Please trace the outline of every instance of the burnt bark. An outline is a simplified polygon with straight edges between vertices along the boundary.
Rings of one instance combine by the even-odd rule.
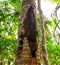
[[[40,65],[40,57],[38,45],[38,40],[37,36],[38,36],[37,26],[36,15],[35,4],[34,0],[23,0],[22,5],[22,11],[20,16],[20,20],[18,30],[18,42],[16,54],[16,65]]]

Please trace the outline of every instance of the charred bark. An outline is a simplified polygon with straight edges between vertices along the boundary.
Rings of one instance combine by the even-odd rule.
[[[26,17],[24,21],[25,34],[25,38],[26,36],[29,42],[29,46],[31,50],[32,57],[35,57],[36,56],[35,52],[36,54],[37,46],[36,41],[36,37],[38,34],[37,30],[36,29],[36,22],[34,10],[33,6],[30,6],[30,7],[27,12],[26,15]]]
[[[38,47],[38,42],[37,35],[38,37],[37,26],[36,19],[35,12],[36,14],[35,9],[35,4],[34,0],[23,0],[22,5],[22,10],[21,14],[20,19],[18,30],[18,42],[16,54],[16,65],[39,65],[40,63],[39,64],[40,60],[40,59]]]

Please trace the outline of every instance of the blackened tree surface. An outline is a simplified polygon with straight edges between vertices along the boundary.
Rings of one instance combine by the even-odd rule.
[[[16,65],[40,65],[40,57],[38,45],[38,37],[37,39],[38,33],[37,28],[36,15],[34,14],[36,14],[35,10],[36,12],[35,7],[35,1],[33,0],[23,0],[22,5],[22,11],[20,15],[20,20],[18,30],[18,41],[16,55]]]
[[[41,0],[38,0],[38,7],[40,15],[40,23],[41,33],[41,37],[42,49],[42,61],[43,65],[49,65],[48,58],[48,56],[46,46],[46,40],[45,36],[44,27],[43,16],[41,8]]]

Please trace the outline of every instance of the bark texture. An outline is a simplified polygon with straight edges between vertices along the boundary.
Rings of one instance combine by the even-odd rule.
[[[43,16],[41,8],[41,0],[38,0],[38,7],[40,15],[40,23],[41,33],[41,37],[42,49],[42,61],[43,65],[49,65],[48,58],[48,56],[46,46],[46,40],[45,36],[44,27]]]
[[[49,65],[48,58],[48,56],[46,46],[46,40],[44,30],[44,25],[42,12],[41,7],[41,0],[38,0],[38,7],[40,15],[40,23],[41,33],[41,37],[42,49],[42,59],[43,63],[42,61],[43,65]]]
[[[38,46],[38,37],[37,39],[38,34],[37,29],[36,17],[35,13],[36,15],[35,4],[34,0],[23,0],[22,5],[22,11],[20,15],[20,20],[18,30],[18,41],[16,55],[16,65],[40,65],[40,54]]]

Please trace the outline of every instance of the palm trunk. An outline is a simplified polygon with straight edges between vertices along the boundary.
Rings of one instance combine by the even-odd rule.
[[[20,20],[18,30],[18,41],[16,55],[16,65],[40,65],[40,55],[38,45],[38,40],[37,35],[38,37],[37,32],[37,28],[36,19],[35,12],[36,14],[35,9],[35,4],[34,0],[23,0],[22,5],[22,11],[20,16]]]
[[[48,58],[48,56],[46,46],[46,40],[44,30],[44,25],[42,12],[41,7],[41,0],[38,0],[38,7],[40,15],[40,23],[41,33],[41,37],[42,49],[42,61],[43,65],[49,65]]]

